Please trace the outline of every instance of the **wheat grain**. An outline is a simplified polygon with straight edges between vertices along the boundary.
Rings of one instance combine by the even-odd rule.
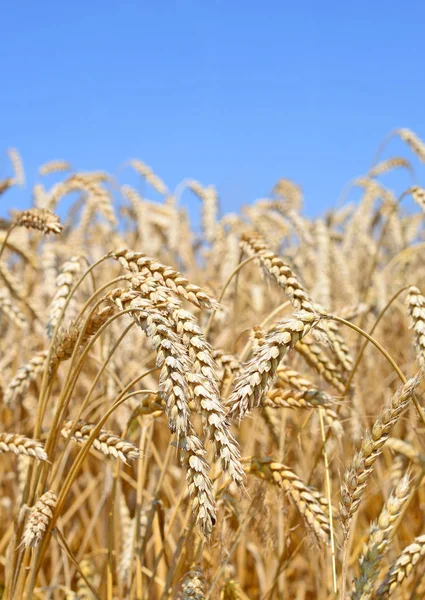
[[[128,162],[141,176],[145,177],[147,182],[153,187],[161,194],[167,194],[168,191],[166,186],[162,180],[154,173],[150,167],[138,159],[134,159]]]
[[[13,187],[14,183],[15,183],[13,179],[14,178],[9,177],[2,180],[0,180],[0,195],[2,194],[12,187]]]
[[[330,238],[328,229],[324,221],[320,219],[316,222],[315,230],[317,250],[316,264],[317,276],[317,283],[313,291],[313,295],[321,305],[329,310],[332,304],[331,297],[330,255]]]
[[[294,350],[302,356],[310,367],[311,367],[341,394],[345,394],[346,381],[344,377],[333,362],[329,358],[320,346],[311,338],[305,338],[301,341],[296,343]]]
[[[217,376],[221,384],[222,389],[226,388],[229,380],[230,380],[237,376],[240,372],[243,366],[242,362],[238,360],[234,355],[225,353],[222,349],[214,349],[212,353],[213,358],[217,366]]]
[[[73,256],[62,265],[60,272],[56,280],[56,291],[52,299],[50,307],[47,328],[48,337],[51,338],[54,330],[59,321],[60,316],[65,305],[76,277],[81,270],[81,258],[78,256]]]
[[[85,558],[80,562],[80,567],[81,573],[79,573],[77,580],[77,587],[76,598],[79,600],[94,600],[94,596],[92,592],[87,584],[87,581],[92,584],[94,579],[95,573],[93,562],[89,558]]]
[[[392,450],[401,454],[406,458],[411,461],[415,464],[425,464],[425,455],[419,452],[407,441],[396,438],[390,437],[387,441],[387,446],[392,449]]]
[[[410,190],[412,196],[415,202],[420,206],[423,211],[425,211],[425,189],[422,188],[418,186],[413,186]]]

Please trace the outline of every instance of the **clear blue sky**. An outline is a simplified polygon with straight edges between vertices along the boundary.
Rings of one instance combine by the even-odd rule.
[[[217,0],[143,1],[74,0],[67,2],[16,0],[1,4],[0,176],[7,176],[8,162],[4,150],[14,145],[22,152],[29,182],[34,182],[38,165],[52,158],[65,158],[80,169],[104,169],[113,171],[126,159],[137,157],[150,164],[172,189],[183,177],[193,177],[205,184],[214,183],[219,190],[225,210],[232,210],[268,193],[278,177],[289,177],[303,186],[306,211],[314,215],[334,204],[346,180],[367,170],[379,141],[393,127],[409,127],[425,139],[425,1],[358,0],[354,2]],[[28,189],[3,198],[3,204],[12,200],[24,206],[30,203]],[[396,141],[392,142],[386,154],[410,153]]]

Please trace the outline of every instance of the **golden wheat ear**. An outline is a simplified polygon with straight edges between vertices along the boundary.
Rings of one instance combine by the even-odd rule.
[[[25,547],[34,547],[38,545],[42,539],[46,531],[48,525],[53,515],[53,511],[56,505],[57,498],[55,493],[50,490],[41,496],[32,509],[24,530],[22,542]]]

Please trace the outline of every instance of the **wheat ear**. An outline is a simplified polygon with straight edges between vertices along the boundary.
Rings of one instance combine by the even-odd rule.
[[[248,596],[244,593],[239,583],[233,579],[228,579],[225,583],[220,593],[220,600],[250,600]]]
[[[51,302],[47,326],[47,331],[49,338],[51,337],[60,317],[62,311],[65,305],[76,277],[81,269],[81,258],[78,256],[74,256],[64,263],[56,280],[56,291]]]
[[[31,439],[19,434],[11,433],[0,433],[0,453],[5,453],[10,452],[16,455],[27,455],[42,461],[47,461],[48,458],[43,446],[39,441]]]
[[[15,226],[23,226],[29,229],[34,229],[39,230],[46,234],[53,233],[60,234],[64,228],[60,222],[59,217],[49,210],[41,208],[33,208],[28,210],[23,211],[18,214],[14,222]]]
[[[107,457],[111,457],[118,458],[126,464],[130,461],[138,459],[140,455],[138,448],[133,444],[123,439],[119,436],[107,430],[101,429],[97,435],[93,442],[93,447],[98,450]],[[96,425],[82,420],[77,421],[79,422],[69,421],[62,428],[61,433],[63,437],[72,439],[80,444],[85,444]]]
[[[201,409],[201,413],[209,434],[215,445],[216,455],[221,461],[223,469],[230,475],[235,482],[241,485],[243,480],[243,471],[240,461],[240,454],[239,445],[230,430],[230,426],[226,418],[225,410],[220,400],[219,384],[216,366],[212,354],[212,349],[206,340],[193,315],[187,311],[178,308],[172,312],[172,317],[177,325],[177,330],[188,350],[193,367],[193,373],[189,374],[189,380],[193,385],[193,390],[195,398],[198,402]]]
[[[208,475],[209,465],[205,459],[206,453],[201,441],[196,435],[192,427],[188,434],[184,436],[180,439],[179,445],[182,450],[182,463],[187,471],[186,477],[189,493],[192,498],[192,508],[195,518],[196,523],[199,524],[205,536],[208,538],[216,521],[216,510],[213,492],[212,483]]]
[[[350,525],[353,514],[357,511],[375,463],[379,456],[394,427],[408,407],[414,393],[420,381],[418,376],[407,381],[396,393],[393,397],[390,405],[383,409],[380,415],[374,424],[371,433],[367,432],[363,439],[361,448],[356,454],[350,467],[346,472],[341,489],[340,515],[345,538],[348,538]]]
[[[404,549],[401,554],[393,564],[389,570],[383,582],[379,587],[376,593],[376,598],[385,598],[391,596],[411,573],[425,555],[425,534],[415,538],[413,543],[406,547]]]
[[[215,309],[219,306],[216,301],[198,286],[191,283],[179,272],[173,268],[165,265],[148,256],[141,252],[132,252],[126,249],[119,249],[110,252],[110,256],[121,263],[124,268],[134,273],[141,273],[158,279],[160,283],[166,286],[179,296],[191,302],[196,306],[208,309]]]
[[[54,173],[62,172],[67,171],[72,171],[72,167],[67,161],[58,159],[60,160],[52,160],[44,164],[39,167],[38,171],[40,175],[45,176]]]
[[[50,490],[41,496],[32,509],[24,530],[22,541],[25,547],[33,547],[37,546],[43,537],[50,521],[53,515],[53,511],[56,505],[57,498],[55,493]]]
[[[22,330],[26,330],[28,327],[28,322],[25,316],[12,300],[10,296],[5,289],[0,289],[0,310],[7,316],[9,320]]]
[[[119,288],[108,293],[107,298],[121,310],[137,309],[132,313],[132,317],[145,333],[151,339],[157,354],[156,363],[161,369],[159,384],[160,392],[166,403],[166,412],[170,429],[180,435],[185,434],[188,430],[188,424],[190,412],[188,404],[192,396],[186,374],[191,372],[192,366],[185,347],[178,336],[173,330],[172,324],[159,310],[153,303],[134,290]]]
[[[401,139],[407,143],[411,149],[418,157],[422,162],[425,162],[425,145],[423,141],[412,131],[406,128],[396,130]]]
[[[326,505],[326,501],[319,502],[316,497],[312,494],[312,489],[305,485],[302,481],[289,467],[270,458],[254,458],[247,459],[246,471],[268,481],[269,481],[282,488],[289,494],[309,527],[314,533],[318,539],[327,544],[329,540],[330,531],[329,518],[323,509],[323,505]]]
[[[320,316],[312,312],[295,313],[294,318],[282,320],[276,324],[271,332],[266,335],[265,342],[245,365],[241,373],[236,380],[234,388],[229,400],[229,417],[241,419],[251,410],[259,405],[262,398],[267,392],[274,379],[279,364],[290,349],[319,323]]]
[[[189,571],[185,574],[180,592],[177,597],[177,600],[205,600],[205,580],[200,565],[192,565]]]
[[[355,579],[355,589],[352,594],[352,600],[368,600],[372,597],[373,593],[374,584],[378,575],[380,564],[384,554],[389,546],[391,534],[394,524],[407,500],[409,491],[409,476],[405,475],[401,479],[396,488],[391,494],[384,506],[376,522],[372,524],[368,540],[359,559],[359,577]]]
[[[417,354],[418,360],[421,366],[425,366],[425,298],[417,287],[413,286],[410,286],[408,291],[407,300],[408,311],[411,319],[411,327],[414,332],[414,343]]]
[[[250,256],[256,256],[266,272],[286,293],[294,307],[298,310],[300,309],[307,312],[323,312],[322,307],[313,301],[304,287],[296,276],[292,269],[278,256],[269,250],[263,238],[257,234],[243,234],[241,242],[241,249]],[[353,361],[347,346],[344,340],[339,332],[337,324],[333,321],[327,321],[320,325],[320,328],[329,339],[338,359],[346,370],[351,370],[353,366]]]
[[[281,389],[279,388],[269,391],[267,395],[262,398],[261,403],[261,407],[276,408],[303,409],[315,409],[322,408],[324,412],[324,417],[336,435],[341,435],[343,432],[341,424],[337,414],[332,408],[334,404],[330,396],[316,388],[312,388],[299,390],[289,389]]]
[[[377,177],[388,172],[389,171],[398,168],[405,168],[411,170],[411,165],[409,161],[401,157],[394,157],[385,160],[379,163],[372,168],[368,173],[368,177]]]
[[[35,355],[25,366],[19,368],[15,376],[9,384],[6,389],[4,400],[6,404],[9,404],[23,396],[29,388],[31,382],[35,380],[44,367],[47,355],[47,350],[42,350]]]
[[[73,324],[67,329],[61,330],[58,335],[53,349],[50,367],[55,368],[60,362],[68,360],[72,355],[80,335],[80,327]],[[86,345],[89,339],[96,334],[99,330],[113,314],[116,309],[112,306],[108,306],[95,313],[89,318],[80,341],[80,347]]]

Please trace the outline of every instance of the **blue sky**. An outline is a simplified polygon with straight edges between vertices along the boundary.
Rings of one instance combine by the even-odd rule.
[[[125,1],[94,0],[65,2],[17,0],[3,4],[1,10],[0,177],[8,174],[7,146],[16,146],[23,156],[29,185],[37,179],[37,166],[52,158],[65,158],[81,170],[100,169],[115,171],[124,160],[137,157],[149,163],[171,188],[187,176],[217,187],[225,210],[237,210],[241,205],[267,195],[278,177],[289,177],[303,187],[306,213],[315,215],[334,205],[345,182],[367,170],[379,141],[393,127],[409,127],[425,139],[425,46],[423,42],[425,3],[419,0],[402,2],[359,0],[355,2],[323,1],[288,2],[284,0],[261,2],[235,0]],[[2,212],[13,204],[21,207],[30,205],[30,187],[3,196]],[[412,155],[396,140],[392,141],[385,154]],[[125,171],[120,177],[123,183],[131,179]],[[403,187],[409,183],[406,175],[399,183]]]

